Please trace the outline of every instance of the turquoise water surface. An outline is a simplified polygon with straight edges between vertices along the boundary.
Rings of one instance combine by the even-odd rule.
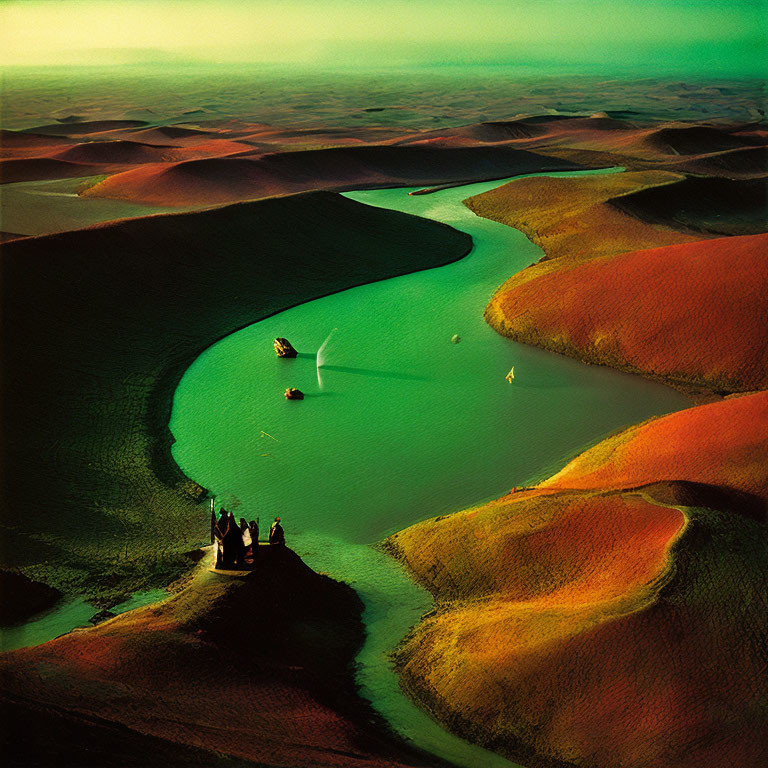
[[[474,248],[468,257],[454,264],[355,288],[290,309],[231,335],[205,351],[186,372],[176,392],[171,421],[175,459],[186,474],[213,492],[220,503],[248,518],[282,516],[289,543],[310,566],[351,584],[364,600],[368,639],[358,658],[360,689],[395,730],[418,746],[464,767],[512,765],[447,733],[402,695],[388,655],[432,604],[429,595],[410,581],[397,564],[370,546],[392,532],[420,520],[475,505],[554,472],[581,449],[624,426],[690,405],[680,393],[644,380],[514,343],[496,334],[483,320],[483,310],[496,287],[512,274],[540,258],[542,252],[515,229],[474,216],[460,201],[504,183],[496,180],[414,197],[405,189],[362,191],[345,195],[362,203],[403,211],[444,222],[473,235]],[[286,336],[301,353],[296,360],[277,360],[271,344],[276,336]],[[282,392],[291,385],[306,392],[304,401],[286,401]],[[516,379],[510,385],[504,377],[513,365]]]
[[[81,598],[63,600],[49,609],[34,616],[24,623],[0,629],[0,652],[38,645],[49,641],[76,628],[91,626],[88,620],[100,610]],[[160,601],[169,595],[165,590],[157,589],[134,593],[128,600],[110,608],[111,613],[119,614]]]

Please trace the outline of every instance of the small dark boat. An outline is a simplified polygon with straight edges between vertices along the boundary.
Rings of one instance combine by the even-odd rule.
[[[278,357],[283,358],[296,358],[298,354],[297,351],[286,338],[280,337],[276,337],[273,343],[275,351]]]

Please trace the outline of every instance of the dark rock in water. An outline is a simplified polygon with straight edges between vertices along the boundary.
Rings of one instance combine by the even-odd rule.
[[[105,609],[97,613],[88,620],[92,625],[96,625],[116,616],[116,614],[111,611]]]
[[[62,596],[59,591],[43,583],[34,581],[20,573],[12,571],[0,571],[0,626],[6,626],[19,623],[40,612],[53,606]]]
[[[279,337],[274,340],[274,348],[278,357],[285,358],[296,358],[298,354],[296,349],[291,344],[288,340],[282,337]]]
[[[286,399],[293,400],[304,400],[304,393],[300,390],[296,388],[290,387],[285,390],[285,395]]]

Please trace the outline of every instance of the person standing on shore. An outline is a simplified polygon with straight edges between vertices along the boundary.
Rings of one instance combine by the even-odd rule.
[[[230,566],[242,566],[244,563],[244,549],[242,532],[233,513],[229,511],[228,518],[228,530],[224,540],[225,550],[225,567]]]
[[[214,528],[214,535],[216,542],[216,563],[215,567],[218,569],[227,567],[228,562],[227,557],[227,553],[225,550],[225,544],[229,527],[229,515],[223,507],[220,511],[220,516]]]
[[[250,556],[252,561],[255,562],[255,558],[258,556],[259,538],[259,523],[257,517],[257,521],[249,521],[249,529],[251,541],[251,549]]]
[[[240,518],[240,529],[243,541],[243,563],[244,563],[249,551],[251,543],[251,538],[250,529],[248,524],[244,518]]]
[[[275,519],[270,529],[270,535],[269,540],[270,544],[283,545],[285,544],[285,538],[284,531],[281,524],[281,519],[278,515]]]

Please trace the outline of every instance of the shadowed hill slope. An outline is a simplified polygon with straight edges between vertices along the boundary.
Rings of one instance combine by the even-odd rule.
[[[61,598],[61,594],[56,590],[44,584],[30,580],[20,573],[9,571],[0,571],[0,627],[13,625],[25,621],[30,617],[51,607]]]
[[[582,167],[569,161],[545,157],[521,150],[491,147],[474,147],[443,149],[424,147],[365,146],[268,154],[262,156],[198,160],[168,165],[151,165],[112,176],[87,191],[86,196],[115,198],[172,205],[212,204],[317,189],[335,190],[370,187],[427,185],[448,182],[475,181],[549,170],[568,170]]]
[[[228,767],[253,765],[288,768],[378,768],[428,765],[420,756],[380,730],[375,715],[355,695],[350,665],[364,638],[360,601],[351,588],[312,572],[289,548],[262,546],[253,572],[245,577],[220,576],[201,568],[186,589],[163,603],[119,616],[91,629],[76,631],[44,645],[7,654],[0,660],[1,702],[14,719],[15,729],[2,728],[4,764],[10,766],[44,765],[65,767],[88,765],[109,746],[121,749],[100,765],[187,766],[196,765]],[[41,724],[57,739],[34,738]],[[39,670],[38,684],[29,687],[29,669]]]
[[[734,180],[719,178],[695,178],[689,177],[665,188],[645,189],[611,200],[611,204],[620,210],[643,221],[673,228],[714,235],[737,235],[762,233],[768,231],[768,185],[765,179],[750,179]]]
[[[314,193],[199,212],[120,221],[83,230],[11,242],[3,245],[3,327],[5,336],[3,378],[4,565],[21,565],[34,577],[107,603],[147,585],[166,586],[189,563],[181,554],[205,538],[205,513],[194,505],[201,490],[177,471],[169,454],[168,423],[172,393],[183,371],[205,347],[236,329],[298,303],[362,283],[452,262],[470,251],[471,238],[441,224],[352,202],[332,193]],[[18,503],[31,512],[20,517]]]
[[[0,151],[20,149],[59,147],[71,144],[72,140],[62,136],[54,136],[17,131],[12,130],[0,129]]]
[[[536,489],[515,493],[475,509],[421,523],[392,536],[385,544],[435,596],[437,608],[418,625],[399,650],[398,661],[406,691],[448,726],[464,736],[531,765],[640,768],[686,768],[727,763],[752,768],[764,765],[766,718],[761,703],[768,694],[764,672],[768,627],[762,596],[768,588],[765,520],[768,509],[768,393],[759,393],[679,412],[631,429],[599,444]]]
[[[138,164],[163,161],[165,148],[159,146],[124,140],[116,140],[114,141],[97,141],[79,144],[70,147],[58,153],[57,157],[62,160],[89,163],[105,163]]]
[[[708,155],[700,156],[677,163],[673,163],[669,166],[671,170],[680,170],[696,175],[723,177],[734,179],[746,179],[753,178],[762,179],[763,184],[768,176],[768,147],[752,147],[751,148],[739,149]]]
[[[126,138],[130,136],[135,141],[163,144],[170,141],[176,144],[191,140],[203,140],[211,136],[216,135],[217,131],[204,130],[171,125],[165,125],[151,128],[141,128],[132,130],[124,133]]]
[[[529,278],[527,269],[511,278],[497,291],[486,309],[486,320],[503,335],[592,363],[605,364],[684,385],[720,391],[746,391],[768,387],[768,234],[701,241],[620,254],[566,265]]]
[[[62,160],[51,157],[30,157],[28,158],[14,158],[0,160],[0,183],[11,183],[94,175],[100,173],[103,168],[99,165]]]
[[[728,131],[702,125],[685,127],[681,126],[661,128],[650,133],[643,140],[644,145],[654,150],[667,154],[675,154],[694,155],[717,152],[725,150],[753,146],[756,142],[753,138],[734,135]]]

